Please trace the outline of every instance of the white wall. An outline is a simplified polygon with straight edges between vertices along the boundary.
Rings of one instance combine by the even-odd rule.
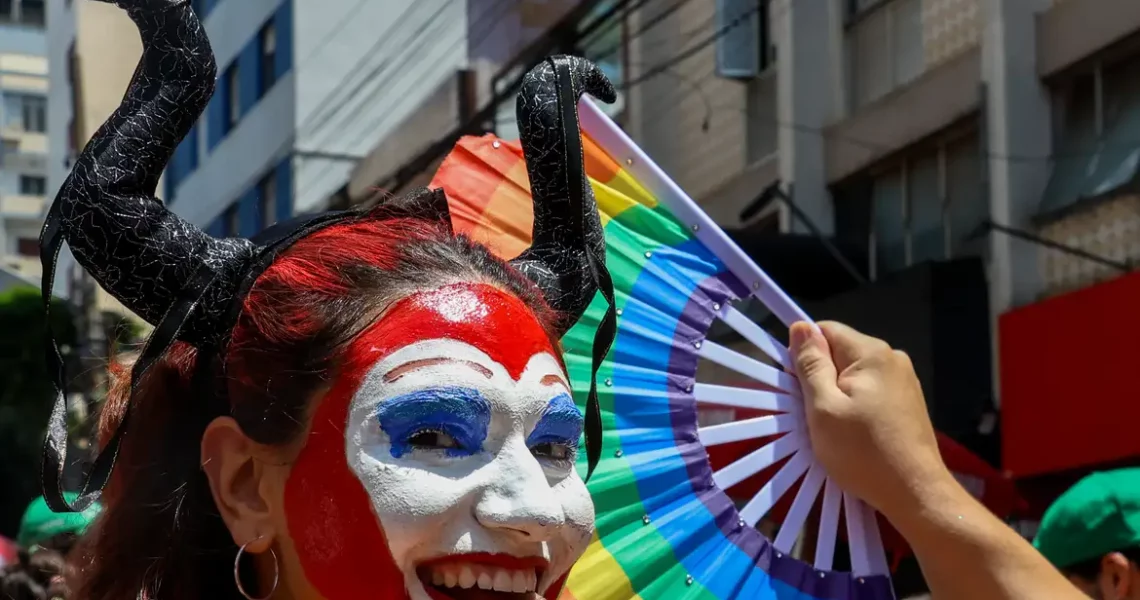
[[[295,44],[294,70],[297,75],[296,127],[298,156],[295,162],[295,208],[298,212],[320,207],[320,203],[348,180],[354,161],[310,158],[304,153],[314,151],[363,156],[393,130],[445,80],[467,65],[467,8],[464,0],[294,0]],[[417,149],[408,149],[410,158]]]

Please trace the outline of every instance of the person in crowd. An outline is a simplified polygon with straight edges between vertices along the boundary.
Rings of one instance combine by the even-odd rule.
[[[1127,468],[1094,473],[1083,478],[1058,498],[1045,512],[1033,545],[1076,586],[1091,598],[1102,600],[1140,599],[1140,468]]]
[[[96,502],[87,507],[85,511],[70,513],[58,513],[51,511],[44,498],[40,496],[30,502],[21,519],[16,541],[19,546],[34,551],[41,548],[55,551],[64,556],[68,555],[79,537],[88,529],[101,510],[100,504]],[[72,503],[78,496],[75,492],[65,492],[63,497]]]
[[[936,440],[918,379],[909,358],[884,342],[837,323],[823,323],[817,328],[799,322],[791,330],[791,348],[805,397],[808,430],[815,455],[841,487],[861,497],[885,515],[913,547],[934,598],[981,600],[1030,599],[1075,600],[1084,596],[1022,537],[995,517],[956,481],[939,456]]]

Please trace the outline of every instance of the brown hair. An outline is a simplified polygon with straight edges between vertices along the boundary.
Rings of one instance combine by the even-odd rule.
[[[296,440],[304,430],[310,400],[332,376],[344,348],[393,301],[414,291],[460,281],[484,281],[512,293],[533,309],[548,331],[555,320],[534,285],[484,248],[434,222],[415,219],[373,218],[344,222],[313,233],[294,243],[259,277],[247,295],[223,358],[209,369],[200,369],[198,351],[185,344],[177,344],[140,380],[133,399],[132,420],[104,498],[104,511],[77,549],[77,568],[72,587],[80,600],[168,599],[240,599],[231,574],[236,548],[214,504],[207,479],[200,468],[200,439],[207,425],[218,416],[233,415],[247,436],[261,444],[284,445]],[[130,387],[128,370],[120,364],[100,421],[100,442],[105,444],[122,418]],[[224,363],[225,380],[209,377],[210,385],[199,385],[202,372],[219,373]]]

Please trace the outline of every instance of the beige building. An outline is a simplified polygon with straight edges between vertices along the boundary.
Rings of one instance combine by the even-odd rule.
[[[38,255],[38,237],[43,215],[46,190],[47,150],[48,146],[47,125],[48,67],[44,29],[44,9],[42,1],[20,0],[0,4],[0,265],[10,276],[7,281],[37,283],[40,275]]]

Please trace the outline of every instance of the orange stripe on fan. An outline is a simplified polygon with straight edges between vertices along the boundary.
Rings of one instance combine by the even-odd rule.
[[[583,133],[582,138],[583,142],[584,158],[587,173],[589,177],[603,184],[609,184],[616,178],[622,167],[615,161],[591,139]]]

